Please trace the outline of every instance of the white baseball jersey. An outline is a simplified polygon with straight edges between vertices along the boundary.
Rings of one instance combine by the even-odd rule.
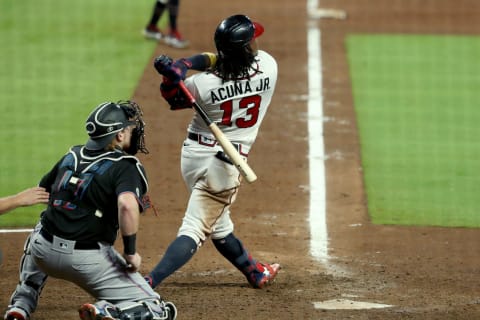
[[[200,115],[195,113],[188,127],[188,135],[182,146],[181,169],[183,178],[191,193],[183,222],[178,232],[178,236],[185,235],[195,240],[199,246],[209,237],[213,239],[222,239],[234,231],[234,225],[230,215],[230,206],[235,200],[241,181],[241,177],[236,167],[216,157],[222,149]],[[186,79],[185,84],[197,101],[205,110],[211,120],[217,124],[231,142],[238,146],[239,153],[246,158],[249,151],[257,136],[258,131],[272,98],[277,79],[277,64],[273,57],[264,51],[258,51],[251,73],[251,78],[222,83],[222,79],[213,73],[204,72],[193,75]],[[195,139],[189,138],[193,132]]]
[[[277,64],[273,57],[264,51],[259,50],[256,59],[256,65],[251,71],[250,78],[222,83],[222,79],[213,73],[204,72],[193,75],[185,80],[185,84],[197,101],[205,110],[212,121],[216,123],[230,141],[241,144],[249,149],[254,142],[261,124],[271,101],[277,79]],[[215,139],[200,115],[196,114],[188,127],[188,131],[200,134]]]

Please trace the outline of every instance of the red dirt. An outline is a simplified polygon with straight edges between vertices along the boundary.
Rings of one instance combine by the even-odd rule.
[[[181,51],[158,45],[155,55],[166,53],[176,58],[194,53],[213,50],[212,35],[217,23],[230,14],[241,12],[261,21],[267,30],[260,40],[260,45],[276,57],[279,64],[279,80],[275,96],[249,160],[260,179],[252,185],[244,184],[232,212],[237,234],[256,258],[269,262],[280,262],[283,267],[274,285],[264,290],[255,290],[248,287],[242,275],[218,254],[211,243],[206,243],[189,263],[165,281],[158,289],[159,293],[177,305],[181,319],[480,319],[480,252],[479,248],[480,230],[472,229],[380,226],[369,223],[364,193],[357,132],[344,40],[347,33],[398,33],[479,34],[480,3],[473,0],[321,0],[322,7],[347,10],[347,20],[322,19],[309,21],[304,1],[269,0],[233,2],[226,6],[220,0],[214,10],[205,8],[206,2],[182,1],[180,24],[183,33],[191,42],[191,48]],[[143,257],[143,272],[148,272],[157,262],[174,236],[182,218],[187,198],[179,167],[179,152],[190,116],[190,111],[170,112],[158,91],[159,77],[148,64],[133,98],[143,106],[148,124],[147,141],[151,154],[142,158],[149,175],[152,198],[159,214],[155,216],[151,210],[143,217],[139,239],[140,251]],[[307,45],[306,28],[311,23],[320,27],[322,39],[324,94],[325,135],[327,186],[327,213],[330,259],[327,264],[316,261],[309,254],[310,232],[308,222],[309,200],[307,109]],[[38,320],[55,318],[76,319],[78,306],[92,299],[76,287],[60,280],[50,279],[41,297],[40,305],[33,318]],[[0,302],[5,307],[17,281],[17,268],[26,234],[0,234],[0,245],[4,252],[2,270]],[[394,307],[374,310],[319,310],[314,308],[314,302],[340,298],[388,304]]]

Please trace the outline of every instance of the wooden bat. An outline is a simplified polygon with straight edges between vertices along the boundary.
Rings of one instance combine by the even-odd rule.
[[[194,108],[200,115],[207,125],[223,149],[225,153],[247,182],[252,183],[257,179],[256,174],[242,157],[232,143],[225,135],[220,129],[209,117],[203,108],[198,104],[193,96],[182,81],[179,84],[181,89],[185,94],[192,104]]]

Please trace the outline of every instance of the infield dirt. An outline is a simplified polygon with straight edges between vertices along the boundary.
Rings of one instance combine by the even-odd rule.
[[[472,0],[321,0],[322,7],[346,10],[346,20],[326,19],[309,21],[305,1],[272,0],[232,2],[210,1],[208,11],[202,1],[184,0],[182,4],[180,22],[183,34],[192,42],[190,49],[179,51],[159,44],[154,55],[167,54],[175,58],[205,51],[213,51],[213,31],[220,20],[234,13],[243,13],[262,22],[266,30],[259,45],[276,57],[279,65],[279,81],[271,107],[248,161],[259,177],[254,184],[244,184],[232,211],[237,234],[256,258],[268,262],[280,262],[283,267],[274,285],[264,290],[252,290],[238,271],[218,254],[208,241],[189,263],[165,281],[157,290],[160,294],[177,305],[180,319],[480,319],[480,229],[378,226],[369,222],[363,185],[359,146],[345,46],[345,36],[350,33],[413,33],[477,35],[480,31],[480,2]],[[133,97],[144,108],[147,124],[147,143],[151,153],[142,158],[149,176],[151,197],[158,212],[156,217],[151,209],[142,219],[138,243],[143,259],[142,273],[148,272],[158,261],[179,227],[187,199],[187,192],[180,175],[179,154],[191,113],[187,111],[169,111],[158,90],[160,78],[149,63]],[[327,192],[327,214],[330,261],[324,265],[309,255],[310,230],[308,225],[309,197],[307,110],[307,28],[310,23],[318,25],[321,31],[324,101]],[[49,279],[33,319],[77,319],[77,307],[92,299],[79,289],[61,280]],[[0,244],[5,253],[2,268],[0,303],[5,308],[18,280],[18,265],[26,233],[0,235]],[[346,299],[392,305],[388,308],[353,310],[316,310],[313,303],[333,299]]]

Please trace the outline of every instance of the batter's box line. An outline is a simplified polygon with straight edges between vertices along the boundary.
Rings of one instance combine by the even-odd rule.
[[[337,9],[317,8],[318,9],[309,10],[309,14],[310,18],[315,19],[329,18],[334,19],[338,19],[343,20],[347,18],[347,14],[345,10]]]

